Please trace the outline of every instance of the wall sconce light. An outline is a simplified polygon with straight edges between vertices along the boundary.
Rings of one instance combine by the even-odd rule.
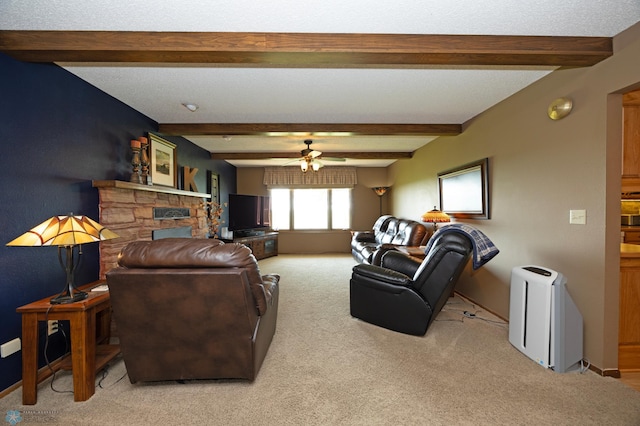
[[[572,109],[573,105],[571,99],[565,97],[561,97],[552,101],[548,108],[547,113],[550,119],[555,120],[559,120],[569,115]]]

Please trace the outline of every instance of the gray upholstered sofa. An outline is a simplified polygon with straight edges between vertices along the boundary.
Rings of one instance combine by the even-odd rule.
[[[371,231],[359,232],[354,232],[351,241],[351,251],[354,258],[360,263],[379,265],[383,253],[397,246],[411,246],[415,247],[425,245],[430,235],[424,225],[416,221],[398,218],[391,215],[383,215],[376,220]]]

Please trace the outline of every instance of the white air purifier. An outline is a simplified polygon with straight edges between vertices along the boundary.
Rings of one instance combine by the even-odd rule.
[[[567,280],[563,275],[550,269],[537,266],[521,266],[512,269],[510,296],[509,335],[510,343],[538,364],[559,373],[580,370],[583,357],[583,318],[570,296],[565,286]]]

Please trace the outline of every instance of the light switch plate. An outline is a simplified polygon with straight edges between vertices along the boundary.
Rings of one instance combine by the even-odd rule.
[[[582,225],[586,224],[586,210],[582,209],[583,210],[570,210],[570,219],[569,223],[572,224],[582,224]]]

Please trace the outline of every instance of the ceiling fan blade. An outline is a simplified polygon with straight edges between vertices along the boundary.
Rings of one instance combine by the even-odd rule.
[[[312,150],[308,155],[312,158],[314,158],[318,157],[322,155],[322,152],[320,151]]]
[[[298,163],[303,160],[305,159],[303,158],[296,158],[298,159],[293,159],[282,164],[284,166],[296,163]]]
[[[333,157],[322,157],[321,159],[324,161],[332,161],[345,162],[346,160],[345,158]]]

